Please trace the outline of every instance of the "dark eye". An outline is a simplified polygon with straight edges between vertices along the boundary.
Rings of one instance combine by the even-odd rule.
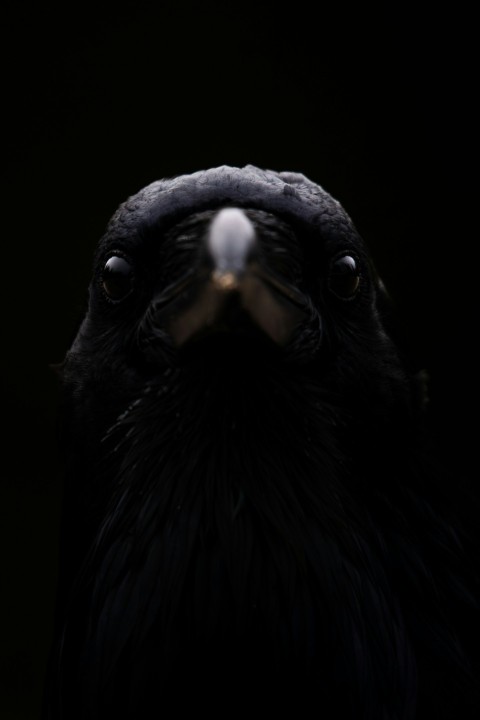
[[[102,286],[109,298],[115,301],[121,300],[131,291],[133,283],[133,272],[131,264],[122,257],[116,256],[112,256],[107,261],[104,268],[102,276]]]
[[[360,283],[360,274],[356,260],[351,255],[345,255],[335,259],[331,264],[328,281],[328,287],[336,296],[342,299],[352,299],[359,287]]]

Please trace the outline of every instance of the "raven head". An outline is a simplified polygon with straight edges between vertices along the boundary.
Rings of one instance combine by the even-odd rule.
[[[153,377],[169,367],[184,367],[201,362],[216,375],[219,363],[234,372],[254,366],[256,370],[283,367],[288,374],[307,367],[318,375],[331,373],[327,382],[331,387],[335,377],[352,378],[352,389],[358,388],[358,373],[368,376],[368,368],[374,369],[372,388],[377,385],[378,370],[387,376],[385,388],[400,379],[394,349],[383,328],[378,308],[385,296],[360,236],[340,204],[313,182],[298,174],[265,172],[251,166],[241,169],[225,167],[153,183],[118,208],[97,251],[88,314],[65,362],[65,377],[83,383],[86,372],[75,373],[76,361],[95,368],[95,377],[108,385],[113,370],[129,375],[128,385],[136,374]]]

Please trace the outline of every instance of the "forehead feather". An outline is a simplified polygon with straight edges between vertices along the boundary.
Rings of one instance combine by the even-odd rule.
[[[329,236],[361,243],[352,222],[340,203],[318,185],[299,173],[265,170],[249,165],[242,168],[222,166],[185,175],[155,181],[138,192],[121,205],[113,216],[96,252],[100,257],[113,242],[120,240],[135,242],[136,238],[153,230],[163,232],[190,214],[227,205],[261,209],[275,214],[295,226],[300,227],[313,234],[317,233],[328,241]]]

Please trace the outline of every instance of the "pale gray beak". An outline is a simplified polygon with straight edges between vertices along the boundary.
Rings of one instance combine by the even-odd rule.
[[[156,317],[170,335],[175,345],[180,348],[189,340],[217,331],[227,331],[234,332],[245,325],[245,317],[275,343],[280,346],[286,345],[298,326],[306,316],[307,300],[301,291],[261,265],[258,259],[258,241],[253,224],[241,208],[224,208],[215,215],[208,230],[205,246],[207,262],[201,269],[192,269],[178,281],[167,288],[157,300]]]

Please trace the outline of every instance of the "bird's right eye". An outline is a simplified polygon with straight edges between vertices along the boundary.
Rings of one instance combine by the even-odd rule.
[[[131,265],[125,258],[114,255],[108,259],[104,267],[102,275],[102,286],[108,298],[114,301],[120,301],[130,293],[133,286],[133,270]]]
[[[360,285],[360,273],[357,262],[351,255],[345,254],[335,258],[331,264],[328,281],[328,286],[331,292],[339,298],[343,300],[351,300],[356,294]]]

